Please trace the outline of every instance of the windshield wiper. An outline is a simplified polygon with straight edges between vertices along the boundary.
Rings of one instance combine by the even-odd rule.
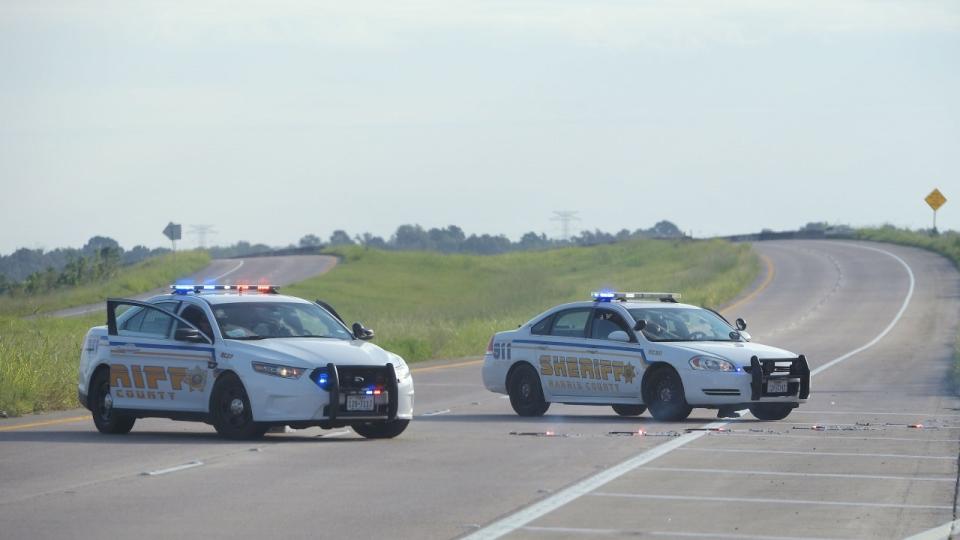
[[[225,339],[242,340],[260,340],[265,339],[269,336],[254,335],[252,336],[232,337],[228,337]]]

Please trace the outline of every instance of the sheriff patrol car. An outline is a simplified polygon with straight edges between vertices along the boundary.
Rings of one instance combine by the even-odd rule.
[[[356,322],[349,329],[333,308],[320,301],[314,303],[294,297],[281,295],[270,285],[173,285],[171,293],[144,302],[126,299],[107,299],[107,324],[89,329],[84,340],[79,367],[79,399],[92,413],[96,428],[103,433],[120,434],[129,432],[138,418],[157,417],[208,422],[223,436],[236,439],[261,437],[272,426],[335,428],[349,426],[366,438],[392,438],[404,431],[413,415],[414,388],[409,368],[401,357],[368,342],[375,333]]]
[[[735,326],[714,311],[678,302],[679,293],[593,292],[593,301],[563,304],[540,314],[516,330],[497,333],[491,339],[485,356],[482,377],[487,390],[508,394],[513,408],[520,416],[541,416],[553,402],[572,404],[609,405],[621,416],[640,416],[648,407],[655,420],[683,421],[694,408],[718,409],[719,417],[736,417],[738,410],[747,409],[760,420],[781,420],[810,396],[810,372],[805,356],[751,342],[744,320],[737,319]]]

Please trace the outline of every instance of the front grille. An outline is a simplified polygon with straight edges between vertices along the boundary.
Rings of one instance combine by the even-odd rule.
[[[703,393],[707,395],[718,396],[737,396],[742,395],[738,389],[702,389]]]
[[[337,366],[331,363],[325,368],[318,368],[317,372],[326,372],[329,377],[328,391],[330,395],[330,403],[324,409],[324,415],[331,419],[360,418],[392,418],[396,416],[397,406],[397,381],[395,371],[392,364],[381,366]],[[350,406],[363,402],[368,405],[371,399],[374,408],[358,410]]]
[[[810,370],[805,357],[801,355],[796,359],[761,359],[755,356],[751,358],[750,366],[745,366],[744,370],[751,375],[751,400],[755,401],[763,397],[773,397],[796,396],[800,399],[807,399],[810,391]],[[788,382],[786,392],[768,392],[768,382],[786,378]]]

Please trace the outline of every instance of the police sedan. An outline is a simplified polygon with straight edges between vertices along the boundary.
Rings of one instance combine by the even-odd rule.
[[[336,428],[348,426],[366,438],[392,438],[404,431],[413,415],[414,388],[409,368],[401,357],[368,342],[374,333],[357,322],[349,329],[332,307],[277,293],[277,288],[267,285],[174,285],[171,292],[143,302],[125,299],[107,300],[107,324],[89,329],[84,340],[79,367],[79,399],[92,413],[96,428],[103,433],[120,434],[129,432],[138,418],[158,417],[211,423],[220,435],[234,439],[260,438],[271,426]]]
[[[640,416],[647,408],[656,420],[683,421],[694,408],[718,409],[718,417],[736,417],[739,410],[747,409],[760,420],[779,420],[787,417],[793,409],[807,400],[810,390],[810,371],[805,357],[785,350],[751,342],[742,318],[732,325],[715,311],[679,302],[679,293],[602,292],[593,294],[593,300],[560,305],[538,315],[516,330],[500,332],[491,337],[482,368],[483,384],[491,391],[509,395],[511,406],[521,416],[542,416],[552,403],[610,405],[619,416]]]

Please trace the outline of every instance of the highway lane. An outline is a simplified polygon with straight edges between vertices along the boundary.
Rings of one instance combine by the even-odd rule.
[[[715,423],[712,412],[697,410],[687,422],[672,424],[614,417],[608,409],[554,405],[543,419],[522,419],[513,414],[507,401],[482,389],[476,362],[433,363],[415,368],[418,418],[400,438],[390,441],[364,441],[347,430],[308,430],[272,435],[254,444],[219,441],[208,426],[159,420],[140,421],[128,437],[104,437],[94,432],[91,421],[71,421],[71,412],[29,421],[64,422],[0,432],[0,537],[129,536],[164,537],[174,530],[197,536],[285,536],[437,538],[489,533],[491,524],[514,519],[511,537],[602,536],[768,538],[898,538],[952,521],[960,434],[960,404],[947,384],[950,353],[958,322],[959,276],[945,259],[920,250],[874,245],[903,259],[916,277],[912,298],[893,327],[910,287],[906,269],[890,255],[843,243],[795,241],[757,244],[757,249],[772,262],[774,271],[766,287],[727,315],[746,317],[755,339],[806,353],[815,368],[859,348],[890,329],[873,346],[817,374],[810,402],[783,422],[759,423],[748,417],[726,424],[733,431],[706,435],[667,452],[680,438],[665,435]],[[568,489],[651,451],[663,454],[571,498]],[[565,498],[551,510],[520,523],[514,517],[558,496]],[[648,430],[646,437],[611,436],[610,431]],[[510,435],[551,431],[557,436]],[[906,427],[922,421],[928,429]]]
[[[205,268],[184,278],[194,283],[203,283],[208,281],[257,284],[263,282],[280,286],[298,282],[308,278],[328,272],[337,264],[338,259],[334,256],[322,255],[292,255],[294,256],[252,257],[233,259],[215,259]],[[84,305],[56,311],[48,314],[57,317],[65,317],[83,315],[104,310],[104,303]],[[169,291],[165,288],[160,288],[137,295],[132,298],[143,300]]]

